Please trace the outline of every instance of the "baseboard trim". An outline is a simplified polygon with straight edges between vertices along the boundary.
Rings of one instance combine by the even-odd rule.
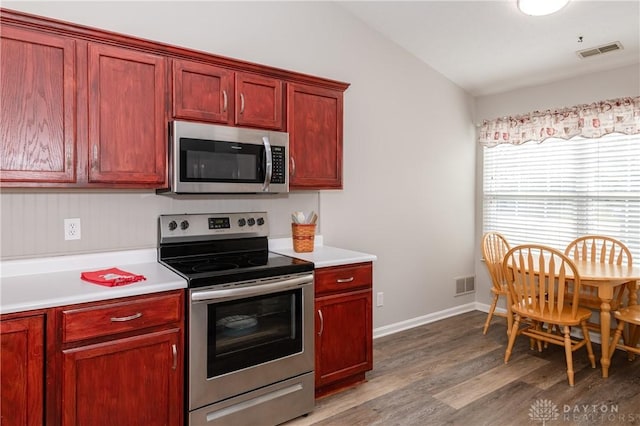
[[[423,325],[475,310],[488,313],[491,305],[475,302],[471,303],[444,310],[385,326],[377,328],[373,330],[373,339],[389,335]],[[590,340],[594,343],[601,344],[600,333],[590,333]],[[572,335],[581,338],[583,334],[579,328],[572,328]],[[506,309],[498,307],[497,306],[495,312],[506,313]]]
[[[479,310],[476,302],[458,306],[422,316],[373,329],[373,337],[374,339],[407,330],[415,327],[427,324],[464,313]]]

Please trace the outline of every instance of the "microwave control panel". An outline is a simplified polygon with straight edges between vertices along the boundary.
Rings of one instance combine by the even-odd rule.
[[[281,184],[285,184],[285,171],[286,165],[285,146],[271,146],[272,156],[272,172],[271,183]]]

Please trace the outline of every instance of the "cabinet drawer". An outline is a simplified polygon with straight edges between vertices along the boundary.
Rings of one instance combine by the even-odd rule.
[[[174,293],[169,295],[152,296],[136,299],[82,307],[74,307],[62,310],[62,341],[65,343],[131,331],[180,321],[182,309],[182,295]]]
[[[316,295],[327,293],[337,292],[359,288],[372,287],[372,267],[371,263],[356,264],[323,268],[316,269],[315,274],[315,291]]]

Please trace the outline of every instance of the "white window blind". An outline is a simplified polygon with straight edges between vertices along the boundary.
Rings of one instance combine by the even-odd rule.
[[[631,251],[636,263],[640,263],[640,135],[611,134],[595,139],[576,138],[571,140],[549,139],[541,143],[530,142],[520,145],[504,144],[484,150],[483,199],[483,231],[495,230],[504,234],[511,244],[534,243],[544,244],[563,250],[570,241],[582,235],[593,234],[607,235],[621,240]]]

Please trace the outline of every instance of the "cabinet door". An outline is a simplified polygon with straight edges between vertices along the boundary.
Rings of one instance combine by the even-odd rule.
[[[316,387],[320,387],[372,369],[372,324],[371,289],[352,292],[323,297],[316,299]]]
[[[343,151],[342,147],[343,127],[343,92],[299,84],[289,84],[287,90],[288,95],[287,104],[287,126],[290,137],[290,189],[342,189],[342,161]]]
[[[173,114],[174,118],[190,119],[217,123],[232,124],[233,98],[233,72],[227,69],[191,61],[179,60],[173,60]]]
[[[63,350],[62,401],[63,425],[89,425],[93,426],[130,425],[181,425],[183,413],[182,388],[182,355],[180,350],[181,334],[178,328],[98,344]]]
[[[0,412],[1,423],[8,425],[43,425],[44,385],[44,324],[43,315],[0,321],[0,377],[1,389]]]
[[[89,182],[138,184],[138,186],[159,187],[166,182],[166,168],[167,124],[165,106],[166,74],[164,57],[112,46],[90,43],[88,47],[88,86],[89,160]]]
[[[1,34],[0,57],[0,160],[1,178],[3,182],[74,182],[76,178],[75,165],[76,150],[75,43],[72,39],[59,36],[3,26]]]
[[[249,73],[242,73],[238,72],[236,75],[236,124],[278,130],[282,129],[283,119],[282,120],[283,108],[283,82],[280,80]]]

